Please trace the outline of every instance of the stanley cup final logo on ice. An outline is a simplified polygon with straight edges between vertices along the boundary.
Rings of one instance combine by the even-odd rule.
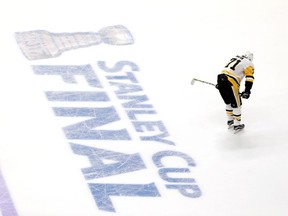
[[[168,130],[143,88],[137,77],[140,72],[140,66],[129,58],[139,51],[130,46],[125,51],[113,52],[113,58],[99,52],[94,62],[81,65],[67,64],[67,58],[64,66],[47,64],[43,65],[36,64],[31,67],[39,82],[46,82],[44,91],[46,98],[52,106],[55,117],[61,119],[60,124],[69,146],[78,160],[86,159],[85,164],[81,163],[81,172],[99,211],[110,212],[117,212],[114,202],[118,201],[117,197],[130,197],[134,202],[134,197],[157,198],[164,196],[168,197],[168,201],[176,196],[195,199],[202,196],[202,192],[192,170],[196,168],[196,163],[190,155],[178,150],[178,147],[172,139]],[[103,28],[96,32],[68,33],[52,33],[42,30],[38,31],[16,32],[16,41],[27,60],[37,60],[57,57],[64,51],[101,44],[117,45],[127,45],[135,43],[133,37],[127,28],[121,25],[116,25]],[[139,202],[145,202],[145,200],[139,198]],[[85,56],[81,56],[81,60],[85,60]],[[165,193],[166,189],[171,193]],[[128,209],[127,205],[122,207]]]
[[[121,25],[117,25],[113,26],[109,26],[101,29],[97,32],[85,32],[63,33],[53,33],[43,30],[28,31],[24,32],[19,32],[15,33],[16,40],[20,48],[27,59],[32,60],[51,58],[57,57],[62,54],[62,52],[69,50],[96,45],[103,43],[111,45],[126,45],[133,44],[134,40],[132,35],[127,28]]]

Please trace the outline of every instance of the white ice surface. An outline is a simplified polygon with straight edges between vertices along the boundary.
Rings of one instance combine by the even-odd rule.
[[[287,83],[288,41],[287,13],[288,2],[284,0],[246,0],[242,1],[220,0],[139,1],[125,0],[121,1],[111,0],[100,1],[90,0],[75,1],[57,0],[29,0],[23,1],[12,0],[0,3],[0,67],[1,73],[0,96],[1,100],[0,113],[0,153],[1,169],[19,216],[136,216],[192,216],[288,216],[288,159],[287,99],[288,87]],[[148,170],[144,172],[127,174],[99,180],[104,183],[148,183],[155,182],[161,194],[160,198],[134,197],[113,197],[112,201],[116,210],[115,214],[98,210],[80,169],[89,165],[86,159],[73,153],[62,131],[64,122],[53,114],[51,107],[55,106],[45,98],[44,91],[61,89],[61,79],[46,80],[33,73],[30,65],[76,65],[91,64],[93,68],[97,68],[97,61],[106,61],[112,64],[121,60],[134,61],[140,68],[140,72],[135,75],[157,112],[158,119],[163,121],[176,145],[174,147],[136,141],[132,143],[97,143],[97,147],[107,148],[130,154],[138,153],[143,157]],[[85,48],[63,53],[59,58],[29,61],[21,54],[14,37],[15,32],[44,29],[53,32],[76,32],[97,31],[103,27],[122,23],[131,31],[135,39],[135,44],[128,47],[100,46]],[[191,86],[190,81],[194,77],[214,83],[217,75],[231,56],[243,53],[248,50],[254,53],[255,81],[250,100],[243,100],[242,119],[246,126],[244,131],[236,135],[226,129],[225,107],[217,91],[211,86],[200,83]],[[196,163],[191,172],[202,192],[202,197],[193,199],[182,196],[178,193],[165,188],[165,183],[159,176],[150,158],[155,152],[168,149],[183,152],[193,158]],[[124,112],[119,103],[115,105],[123,118],[123,124],[133,131],[130,122],[124,118]],[[175,164],[182,166],[184,162],[175,160]],[[138,138],[136,132],[132,134],[134,141]]]

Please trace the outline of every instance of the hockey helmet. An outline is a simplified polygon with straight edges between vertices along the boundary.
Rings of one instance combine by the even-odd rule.
[[[250,60],[251,62],[253,59],[253,53],[252,53],[248,51],[242,56]]]

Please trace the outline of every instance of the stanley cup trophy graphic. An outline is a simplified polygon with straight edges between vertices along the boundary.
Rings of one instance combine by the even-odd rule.
[[[103,28],[97,32],[86,32],[64,33],[53,33],[43,30],[20,32],[15,32],[16,41],[26,58],[30,60],[36,60],[40,59],[53,58],[61,55],[64,51],[97,45],[103,43],[111,45],[126,45],[133,44],[134,40],[132,35],[127,28],[121,25],[116,25],[114,26],[110,26]]]

